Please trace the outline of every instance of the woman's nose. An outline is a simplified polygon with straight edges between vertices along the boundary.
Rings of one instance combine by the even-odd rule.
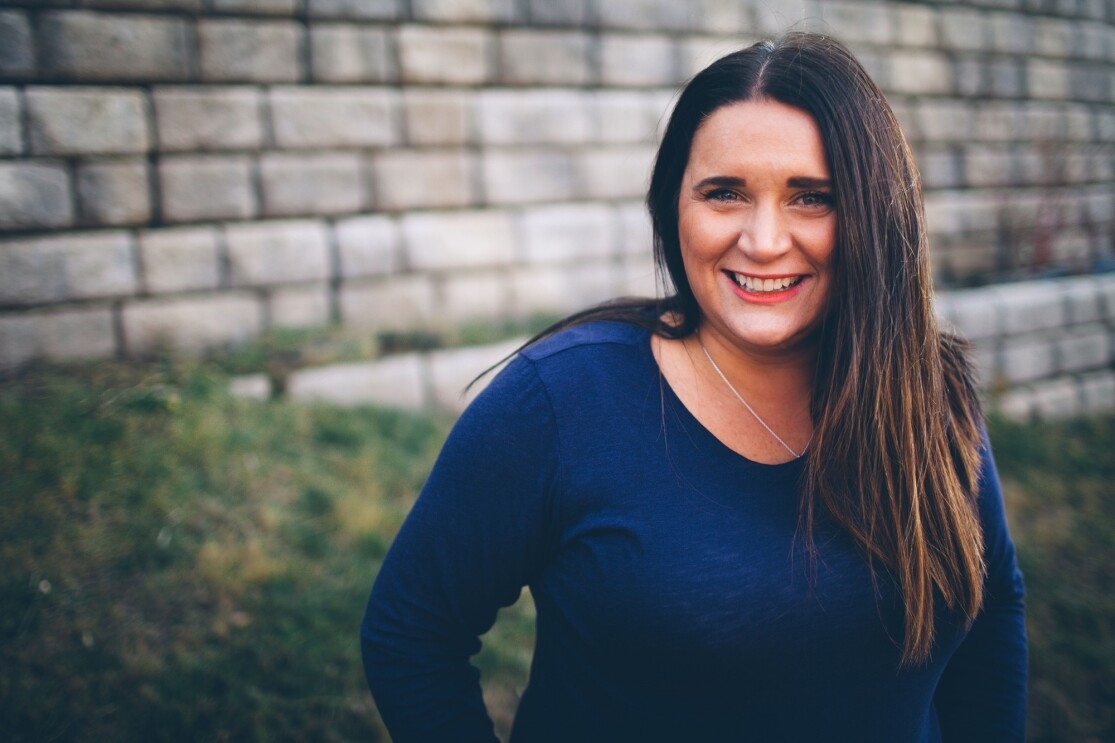
[[[752,259],[759,262],[769,261],[785,253],[791,246],[791,239],[785,218],[776,204],[767,204],[759,203],[747,212],[742,221],[741,231],[738,240],[738,247]]]

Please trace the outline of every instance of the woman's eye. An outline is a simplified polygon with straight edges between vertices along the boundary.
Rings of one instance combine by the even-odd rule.
[[[712,201],[734,201],[739,199],[738,195],[734,192],[728,189],[715,189],[705,193],[705,199]]]
[[[809,192],[802,194],[799,198],[800,202],[806,206],[824,206],[829,207],[833,205],[834,199],[831,193],[823,192]]]

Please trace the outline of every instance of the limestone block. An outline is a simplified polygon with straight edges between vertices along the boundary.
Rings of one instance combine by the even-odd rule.
[[[1098,286],[1098,290],[1101,296],[1106,318],[1110,322],[1115,321],[1115,274],[1106,274],[1108,275],[1098,276],[1094,279]]]
[[[990,83],[988,79],[988,64],[983,55],[972,52],[960,52],[954,53],[953,62],[955,81],[955,92],[962,97],[973,98],[983,98],[987,96],[990,88]]]
[[[574,266],[532,266],[513,269],[510,273],[511,312],[513,316],[525,317],[542,312],[563,314],[583,309],[619,295],[622,284],[619,266],[611,259],[606,261],[584,261]]]
[[[934,9],[925,6],[908,4],[893,5],[893,10],[895,18],[895,38],[898,44],[903,47],[935,47],[939,44]]]
[[[556,25],[578,27],[585,26],[592,17],[590,0],[525,0],[526,12],[531,25]]]
[[[1055,420],[1076,415],[1082,412],[1079,388],[1073,379],[1057,379],[1032,386],[1032,393],[1034,413],[1040,418],[1046,420]]]
[[[93,233],[71,233],[47,237],[0,241],[0,304],[31,304],[123,296],[136,293],[137,284],[132,238],[127,232],[106,231]]]
[[[831,34],[845,43],[853,45],[858,44],[886,45],[891,43],[894,36],[894,21],[892,4],[877,1],[871,2],[848,2],[844,0],[827,0],[818,4],[821,18]]]
[[[1016,104],[1008,102],[987,102],[980,104],[975,113],[975,135],[979,140],[988,142],[1021,140],[1026,138],[1026,117],[1022,109]]]
[[[267,299],[269,325],[273,328],[309,328],[326,326],[330,320],[330,292],[328,286],[323,283],[306,286],[293,286],[276,288],[269,292]]]
[[[443,278],[441,288],[441,300],[440,307],[444,317],[451,325],[456,326],[480,320],[495,320],[506,316],[508,311],[508,299],[505,279],[494,272],[474,272],[466,273],[454,272]]]
[[[679,59],[675,42],[667,36],[606,34],[600,39],[601,79],[605,86],[634,87],[667,86],[679,82]]]
[[[330,23],[313,25],[310,30],[311,68],[313,80],[330,83],[361,83],[394,81],[397,75],[394,52],[387,32],[383,29]]]
[[[1035,19],[1019,13],[993,13],[988,16],[988,25],[990,33],[990,42],[992,51],[1009,54],[1030,55],[1037,46]]]
[[[473,156],[458,149],[448,150],[389,150],[375,154],[370,161],[376,208],[381,210],[434,209],[470,206],[478,201],[476,182],[476,164]]]
[[[992,95],[1005,98],[1021,97],[1026,95],[1026,80],[1022,61],[1014,58],[992,59],[987,65],[989,90]]]
[[[433,286],[428,276],[401,276],[374,282],[352,283],[347,282],[339,288],[339,302],[341,321],[346,327],[402,331],[424,329],[434,326],[436,312]]]
[[[974,118],[972,106],[965,101],[927,98],[916,101],[914,110],[919,133],[924,140],[932,142],[953,141],[965,142],[969,140],[974,127]]]
[[[283,20],[250,20],[205,18],[198,21],[197,31],[199,48],[201,79],[208,82],[293,82],[303,79],[304,73],[301,63],[302,49],[304,42],[302,29],[296,22]]]
[[[383,89],[351,88],[314,87],[283,87],[272,89],[269,94],[276,144],[282,148],[325,148],[378,147],[394,145],[399,139],[396,123],[399,100],[395,91]]]
[[[598,141],[605,143],[635,143],[648,144],[656,141],[658,127],[664,115],[661,102],[655,94],[643,91],[610,91],[599,91],[594,95],[595,108],[598,121],[595,127]]]
[[[434,405],[440,409],[459,413],[482,391],[502,366],[505,358],[516,351],[527,338],[516,338],[503,342],[462,348],[439,350],[428,355],[428,362]],[[479,374],[498,363],[499,367],[478,378]]]
[[[399,18],[401,14],[401,0],[307,0],[308,15],[312,18],[338,18],[368,20],[389,20]]]
[[[584,149],[577,155],[576,170],[585,197],[603,199],[625,199],[639,197],[646,193],[655,152],[655,147],[649,146],[614,146]]]
[[[183,18],[166,15],[115,14],[84,11],[48,11],[39,16],[37,26],[37,43],[41,65],[39,79],[54,78],[70,81],[187,81],[193,77],[197,62],[189,23]]]
[[[1095,64],[1089,65],[1075,65],[1069,68],[1069,89],[1067,97],[1104,104],[1110,100],[1112,88],[1110,66]]]
[[[1034,397],[1031,389],[1027,387],[1019,387],[1008,390],[997,399],[993,401],[993,406],[1002,414],[1010,419],[1022,422],[1027,422],[1033,420],[1035,413]]]
[[[754,7],[756,15],[756,20],[759,32],[764,35],[779,35],[791,29],[806,31],[818,30],[821,26],[817,4],[811,0],[782,0],[777,3],[757,3]]]
[[[1057,336],[1054,341],[1057,351],[1059,371],[1065,373],[1081,372],[1109,367],[1111,362],[1115,357],[1112,352],[1110,335],[1106,327],[1098,323],[1078,326]]]
[[[1115,372],[1105,371],[1081,376],[1080,381],[1080,389],[1083,407],[1083,411],[1090,414],[1103,413],[1109,413],[1115,410]]]
[[[504,211],[487,210],[481,211],[406,213],[401,222],[405,250],[409,267],[419,271],[434,270],[443,271],[456,269],[506,265],[513,260],[516,241],[510,216]]]
[[[214,227],[187,227],[142,231],[138,240],[144,280],[144,286],[147,292],[158,294],[217,288],[220,281],[218,233]]]
[[[166,298],[129,302],[123,307],[122,318],[125,348],[128,354],[140,354],[169,348],[186,351],[198,351],[233,344],[240,344],[258,336],[263,328],[263,312],[257,297],[247,292],[229,292],[170,299]]]
[[[1113,42],[1111,36],[1109,25],[1084,22],[1077,27],[1077,37],[1078,43],[1075,50],[1087,59],[1111,61],[1111,50]]]
[[[212,9],[218,13],[229,13],[233,14],[293,16],[298,9],[299,4],[298,0],[212,0]]]
[[[104,358],[114,355],[115,343],[111,310],[107,306],[63,311],[48,310],[0,314],[0,368],[10,368],[35,359],[69,360],[84,358]]]
[[[624,2],[606,2],[597,4],[597,12],[600,23],[607,28],[650,30],[688,30],[692,24],[690,18],[691,12],[687,3],[672,2],[671,0],[628,0]]]
[[[947,318],[962,336],[973,341],[995,337],[1000,333],[1001,325],[1000,313],[998,304],[987,296],[987,291],[983,289],[970,289],[938,293],[938,298],[944,300],[943,306],[947,306]]]
[[[321,222],[308,220],[286,220],[226,225],[225,230],[230,270],[230,278],[234,286],[256,286],[326,280],[330,274],[330,261],[326,228]]]
[[[695,75],[713,62],[726,55],[748,45],[757,39],[749,37],[732,36],[727,38],[718,34],[708,36],[688,36],[679,40],[678,44],[679,58],[679,78],[688,79]]]
[[[0,87],[0,155],[16,155],[21,154],[23,150],[22,115],[19,97],[14,87]]]
[[[214,219],[242,219],[254,216],[257,212],[256,196],[253,188],[251,162],[247,157],[235,156],[164,156],[158,164],[163,219],[169,222],[184,222]]]
[[[6,78],[25,78],[33,76],[35,71],[34,48],[32,31],[27,12],[20,10],[0,10],[0,74]]]
[[[986,51],[990,43],[990,33],[986,16],[983,12],[969,8],[947,7],[939,10],[938,17],[941,46],[945,49],[968,51]]]
[[[1044,99],[1066,99],[1070,97],[1070,87],[1069,66],[1067,62],[1037,58],[1028,58],[1026,74],[1028,82],[1029,94],[1032,98]]]
[[[691,8],[688,19],[689,25],[693,30],[719,35],[729,31],[734,37],[739,30],[756,28],[751,16],[749,4],[740,3],[735,0],[696,0],[689,4]],[[736,36],[736,48],[742,47],[744,43]]]
[[[649,215],[644,205],[640,202],[620,204],[617,209],[619,228],[619,252],[626,255],[640,255],[651,256],[653,249],[653,232]]]
[[[562,263],[588,258],[600,258],[617,254],[618,224],[614,210],[601,204],[591,203],[534,207],[523,210],[518,218],[518,233],[521,237],[522,256],[529,263]]]
[[[517,145],[566,143],[575,144],[589,141],[593,134],[593,96],[585,92],[570,90],[491,90],[480,93],[478,100],[479,137],[483,144]]]
[[[1031,140],[1037,142],[1048,140],[1059,140],[1065,136],[1065,125],[1062,106],[1051,102],[1028,101],[1020,105],[1026,122],[1026,137]]]
[[[919,50],[895,50],[889,55],[888,92],[916,95],[939,95],[948,94],[952,89],[952,69],[947,57],[943,54],[935,51]]]
[[[413,88],[404,89],[402,101],[406,142],[413,145],[445,145],[462,144],[473,141],[474,95],[459,91]]]
[[[571,200],[580,194],[574,162],[569,153],[555,150],[533,149],[529,150],[490,150],[483,154],[481,164],[485,199],[488,204],[519,204]]]
[[[1095,224],[1110,224],[1115,217],[1115,191],[1101,188],[1102,189],[1090,189],[1083,194],[1081,199],[1085,214],[1088,220]]]
[[[428,403],[426,384],[426,366],[421,355],[412,353],[395,356],[372,362],[358,362],[300,369],[288,376],[286,390],[290,399],[300,402],[322,402],[347,406],[371,404],[386,407],[414,410],[426,407]]]
[[[255,150],[263,147],[264,135],[261,113],[261,93],[256,87],[212,87],[156,87],[153,93],[156,125],[160,150],[173,152],[239,150]]]
[[[1104,313],[1100,282],[1090,276],[1086,278],[1072,278],[1056,282],[1067,308],[1067,323],[1075,325],[1103,321]]]
[[[957,152],[951,147],[946,147],[927,145],[916,149],[916,157],[924,187],[928,189],[955,188],[962,186],[964,182],[962,164]]]
[[[260,160],[260,169],[263,215],[268,216],[286,216],[347,214],[360,211],[368,201],[364,179],[358,158],[354,155],[338,153],[309,154],[272,152],[263,155]]]
[[[660,290],[658,277],[655,263],[649,254],[644,255],[630,255],[624,256],[620,269],[620,279],[618,284],[617,295],[624,296],[652,297],[664,296],[665,292]]]
[[[397,38],[399,53],[401,79],[406,84],[427,84],[476,85],[488,82],[492,77],[491,62],[492,32],[483,28],[417,26],[411,25],[400,28]]]
[[[1033,18],[1035,45],[1033,51],[1040,56],[1061,58],[1069,56],[1074,52],[1073,26],[1060,19],[1046,18]]]
[[[516,12],[514,0],[411,0],[411,6],[414,19],[418,21],[440,23],[474,23],[479,24],[506,23],[515,19]]]
[[[1038,336],[1026,336],[1005,341],[1001,349],[1001,374],[1010,383],[1028,382],[1053,376],[1056,369],[1054,345],[1050,339]]]
[[[1004,334],[1015,335],[1050,329],[1059,329],[1064,325],[1067,314],[1063,297],[1057,284],[1053,282],[1034,281],[1015,284],[1006,284],[993,287],[991,300],[996,302],[1001,308]]]
[[[66,227],[73,223],[74,213],[70,190],[69,177],[66,167],[60,164],[17,160],[13,161],[0,161],[0,230],[38,229]]]
[[[965,148],[963,152],[964,172],[964,179],[969,186],[980,187],[1017,185],[1017,179],[1013,171],[1016,159],[1010,148],[976,145]]]
[[[118,154],[145,153],[150,147],[148,128],[148,103],[142,91],[136,89],[75,87],[55,88],[31,87],[25,92],[31,153],[49,155]]]
[[[148,163],[141,159],[122,159],[79,163],[76,172],[76,186],[80,216],[84,222],[97,225],[134,225],[146,223],[151,218],[151,188]]]
[[[1086,143],[1092,145],[1096,138],[1093,126],[1092,108],[1084,104],[1070,104],[1057,106],[1063,118],[1065,137],[1072,141]]]
[[[551,31],[527,29],[511,29],[501,33],[498,38],[499,60],[499,78],[502,83],[517,85],[584,85],[592,81],[592,64],[593,46],[588,34],[581,31]]]
[[[401,264],[402,241],[400,228],[396,220],[380,215],[372,215],[340,220],[333,226],[339,254],[340,274],[345,279],[349,279],[395,273]]]
[[[273,395],[271,379],[265,374],[240,375],[232,378],[229,383],[229,390],[232,395],[239,398],[261,401],[269,400]]]

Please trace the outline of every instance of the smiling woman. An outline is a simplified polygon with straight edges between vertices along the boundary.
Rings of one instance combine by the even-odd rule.
[[[512,729],[511,741],[1021,741],[1027,688],[1022,584],[963,346],[936,327],[919,180],[909,148],[883,95],[844,47],[824,36],[793,34],[727,55],[694,77],[679,96],[658,153],[647,201],[667,297],[620,300],[571,316],[529,342],[464,412],[382,566],[369,601],[361,634],[367,679],[395,742],[495,740],[470,658],[496,614],[529,585],[537,608],[537,639],[531,674]]]

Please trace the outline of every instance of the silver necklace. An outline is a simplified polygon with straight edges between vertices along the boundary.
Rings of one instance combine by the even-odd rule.
[[[711,356],[703,341],[698,334],[697,338],[704,354],[713,368],[729,389],[742,404],[773,438],[779,442],[795,459],[799,458],[804,454],[804,450],[800,453],[791,448],[763,419],[748,403],[730,382]],[[806,444],[806,450],[811,442],[812,434]]]

